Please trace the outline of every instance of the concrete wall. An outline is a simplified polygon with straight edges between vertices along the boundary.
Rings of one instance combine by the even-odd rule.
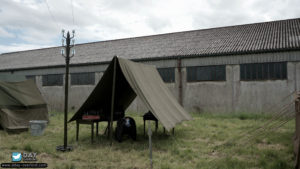
[[[288,62],[287,67],[287,73],[288,75],[287,80],[275,80],[253,81],[240,81],[240,65],[226,65],[226,82],[207,82],[185,83],[184,88],[184,108],[189,111],[220,112],[256,112],[254,113],[263,112],[269,113],[276,111],[276,107],[279,108],[293,101],[293,95],[286,97],[296,90],[299,90],[300,83],[299,76],[300,62]]]
[[[231,111],[231,96],[232,90],[229,78],[227,78],[231,76],[231,71],[232,71],[230,66],[226,66],[226,81],[215,82],[211,81],[205,82],[195,82],[187,83],[186,80],[186,69],[184,69],[183,86],[183,94],[184,92],[183,100],[183,104],[185,108],[189,111],[204,112],[202,111],[217,112],[226,112]]]
[[[62,86],[42,86],[42,76],[37,76],[36,78],[36,82],[45,100],[48,104],[49,105],[48,107],[49,111],[63,111],[64,105],[64,85]],[[82,105],[89,95],[93,90],[95,86],[96,85],[83,85],[77,86],[70,85],[70,81],[69,84],[69,110],[71,111],[75,111]],[[101,78],[103,74],[104,73],[95,73],[95,84],[99,83],[98,82]],[[69,74],[69,78],[70,80],[70,76]]]
[[[291,96],[284,100],[285,96],[296,90],[300,90],[300,52],[286,52],[284,53],[275,53],[234,56],[207,57],[201,58],[198,57],[182,59],[182,67],[181,71],[182,81],[182,100],[184,108],[188,111],[207,112],[270,112],[275,105],[283,105],[292,101],[293,97]],[[240,64],[246,63],[278,62],[280,61],[287,61],[287,74],[288,78],[284,80],[246,81],[240,81]],[[36,82],[41,92],[49,106],[49,111],[63,111],[64,99],[64,86],[56,86],[52,87],[42,86],[42,75],[47,74],[51,74],[64,73],[64,68],[58,68],[33,69],[5,72],[0,72],[0,74],[11,74],[36,75]],[[226,65],[226,81],[194,82],[186,83],[186,66],[205,66],[207,65]],[[95,86],[96,85],[84,85],[82,86],[70,86],[69,107],[69,111],[75,111],[84,102]],[[100,80],[108,64],[101,65],[93,65],[73,67],[69,68],[71,73],[82,72],[96,72],[95,84]],[[171,60],[160,60],[144,61],[142,63],[154,65],[159,68],[161,67],[177,67],[177,59]],[[167,85],[175,97],[179,100],[179,70],[175,68],[175,83],[168,83]],[[147,110],[139,98],[136,98],[127,111],[146,112]]]

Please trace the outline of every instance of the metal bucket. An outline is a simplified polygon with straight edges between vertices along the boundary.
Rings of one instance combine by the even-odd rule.
[[[31,120],[30,122],[29,120],[30,132],[32,136],[39,136],[43,135],[44,129],[45,129],[47,125],[47,121],[45,120]]]

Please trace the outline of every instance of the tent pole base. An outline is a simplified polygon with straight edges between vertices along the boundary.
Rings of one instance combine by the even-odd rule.
[[[73,149],[73,147],[71,146],[66,146],[66,147],[63,145],[59,145],[61,146],[57,146],[56,149],[58,151],[62,151],[63,152],[68,151],[72,151]]]

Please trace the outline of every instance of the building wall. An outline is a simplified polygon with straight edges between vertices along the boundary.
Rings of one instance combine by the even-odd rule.
[[[236,55],[234,60],[233,56],[216,57],[216,59],[210,58],[192,58],[183,60],[183,67],[191,66],[226,65],[226,81],[224,82],[215,81],[186,83],[186,81],[183,82],[183,93],[184,108],[189,111],[204,112],[253,112],[257,113],[262,112],[270,112],[279,111],[275,108],[279,108],[293,101],[293,95],[289,95],[293,92],[300,90],[300,61],[300,52],[287,52],[283,53],[279,53],[257,54],[240,56]],[[240,81],[240,64],[247,63],[263,63],[266,62],[287,62],[287,80],[275,80],[253,81]],[[186,80],[186,69],[184,69],[183,79]]]
[[[64,85],[62,86],[42,86],[42,76],[37,76],[36,81],[41,92],[49,106],[48,107],[50,111],[63,111],[64,105]],[[95,85],[84,85],[76,86],[70,85],[70,81],[69,82],[69,110],[71,111],[75,111],[82,105],[89,95],[93,90],[95,86]],[[95,84],[100,80],[103,74],[102,72],[96,72],[95,75]],[[70,75],[69,74],[69,79],[70,79]]]
[[[287,80],[275,80],[253,81],[240,81],[239,65],[226,65],[226,82],[205,82],[187,83],[184,86],[184,108],[190,111],[205,112],[253,112],[257,113],[262,111],[267,113],[277,111],[275,107],[279,108],[293,101],[293,95],[286,97],[296,90],[298,90],[299,90],[299,72],[300,66],[299,62],[288,62],[287,66],[288,72]],[[295,74],[295,70],[297,70],[297,76]],[[298,77],[298,79],[295,80],[295,77]],[[295,86],[298,86],[298,88],[296,89]]]
[[[284,100],[283,99],[292,92],[296,90],[300,90],[300,51],[294,52],[273,53],[261,54],[239,55],[212,57],[198,57],[182,59],[181,65],[182,93],[182,104],[187,111],[202,112],[263,112],[272,112],[272,107],[286,104],[292,101],[293,97],[291,96]],[[247,81],[240,81],[240,64],[245,63],[262,63],[265,62],[287,62],[287,80],[281,80]],[[41,92],[49,106],[49,111],[63,111],[64,99],[64,86],[56,86],[52,87],[42,86],[42,75],[51,74],[64,73],[64,68],[46,68],[44,69],[18,70],[6,72],[0,72],[0,74],[9,74],[36,75],[36,82]],[[209,65],[226,65],[226,81],[186,82],[187,72],[186,66],[206,66]],[[69,111],[76,111],[92,91],[95,85],[82,85],[84,86],[70,86],[69,107]],[[175,83],[167,83],[167,85],[176,98],[179,100],[179,83],[180,76],[177,59],[171,60],[160,60],[144,61],[142,63],[154,65],[158,68],[171,67],[175,67]],[[70,73],[87,72],[96,72],[95,84],[100,80],[108,64],[102,64],[100,65],[77,66],[70,68]],[[146,112],[147,110],[139,98],[136,98],[127,111],[142,112]]]
[[[229,81],[228,78],[231,74],[231,69],[228,65],[226,68],[226,81],[214,82],[215,81],[201,82],[193,82],[187,83],[186,80],[186,69],[184,69],[184,73],[183,92],[184,93],[183,100],[183,104],[186,109],[190,111],[203,112],[203,111],[208,112],[206,111],[213,112],[227,112],[231,111],[231,95],[232,91],[230,79]]]
[[[276,106],[278,108],[289,103],[293,100],[293,96],[291,96],[286,99],[283,99],[295,90],[294,83],[296,82],[294,78],[294,69],[295,71],[294,63],[288,61],[287,68],[287,80],[276,80],[254,81],[241,81],[236,84],[235,88],[234,103],[234,108],[233,106],[234,111],[245,112],[268,112],[277,111],[279,110],[274,110]]]

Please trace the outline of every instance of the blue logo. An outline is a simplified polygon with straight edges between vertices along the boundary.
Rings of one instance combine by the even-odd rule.
[[[22,158],[22,154],[18,152],[13,152],[12,155],[12,162],[20,162]]]

